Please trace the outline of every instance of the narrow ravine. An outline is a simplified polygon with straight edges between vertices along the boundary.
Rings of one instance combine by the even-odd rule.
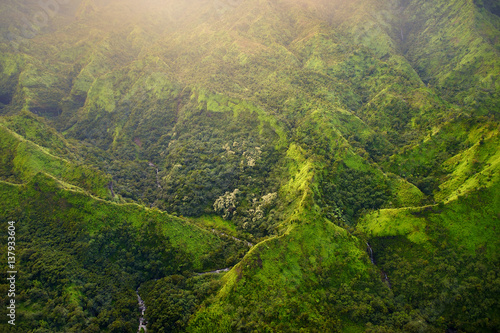
[[[391,284],[389,279],[387,275],[388,274],[382,271],[383,276],[383,280],[387,285],[390,290],[391,288]]]
[[[367,248],[367,252],[369,256],[370,260],[373,265],[376,265],[374,258],[374,252],[372,248],[368,242],[366,242]],[[386,283],[389,288],[390,290],[391,288],[391,284],[389,279],[387,275],[388,274],[383,271],[380,271],[380,273],[382,281]]]
[[[141,329],[145,332],[147,332],[147,328],[146,325],[147,323],[144,317],[146,309],[146,306],[139,294],[139,287],[136,292],[138,299],[139,308],[141,312],[141,315],[139,319],[139,324],[138,333],[142,332],[141,331]]]
[[[226,234],[215,229],[211,229],[213,230],[211,231],[219,236],[229,237],[238,242],[245,243],[249,248],[253,247],[253,244],[245,240],[242,240],[233,236]]]
[[[233,268],[231,267],[227,268],[226,268],[213,271],[206,272],[200,273],[195,273],[198,275],[215,274],[231,271],[230,270]]]
[[[371,262],[371,263],[375,265],[374,256],[373,251],[369,243],[367,241],[366,243],[367,247],[367,251],[369,255]]]
[[[111,192],[113,199],[115,195],[113,188],[113,181],[110,181],[108,185],[108,188]]]
[[[156,177],[158,189],[159,187],[160,189],[162,188],[160,184],[159,175],[159,169],[156,169]]]
[[[155,168],[156,170],[156,180],[158,188],[162,188],[160,184],[159,174],[159,170],[157,166],[153,163],[152,162],[148,162],[149,166]]]

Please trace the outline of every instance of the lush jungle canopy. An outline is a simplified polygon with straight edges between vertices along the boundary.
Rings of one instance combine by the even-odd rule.
[[[136,292],[144,299],[148,332],[499,332],[500,326],[500,6],[493,0],[108,0],[3,0],[0,4],[0,270],[0,332],[137,332],[141,315]],[[9,287],[7,257],[9,221],[15,222],[16,326],[8,324]]]

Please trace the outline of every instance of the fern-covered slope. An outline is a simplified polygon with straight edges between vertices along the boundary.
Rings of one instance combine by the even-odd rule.
[[[436,331],[498,331],[498,220],[498,45],[499,27],[498,10],[493,1],[330,1],[312,0],[184,1],[107,1],[87,0],[65,6],[28,40],[11,17],[0,28],[11,32],[10,41],[3,39],[0,56],[2,180],[23,185],[45,172],[69,190],[123,203],[127,201],[194,218],[200,226],[224,226],[213,232],[249,239],[257,245],[222,280],[208,285],[201,280],[171,276],[145,286],[147,291],[175,290],[177,296],[147,294],[147,300],[156,300],[150,312],[152,328],[175,327],[177,331],[353,331]],[[33,15],[38,9],[36,2],[3,3],[1,15]],[[112,322],[102,322],[97,327],[113,331]],[[89,214],[111,215],[102,207]],[[51,330],[64,330],[54,321],[50,321]],[[183,304],[178,310],[160,304]],[[234,263],[236,252],[225,261]],[[29,113],[47,118],[43,122]],[[54,202],[46,209],[59,209]],[[374,250],[374,265],[368,258]],[[40,205],[36,195],[32,205]]]

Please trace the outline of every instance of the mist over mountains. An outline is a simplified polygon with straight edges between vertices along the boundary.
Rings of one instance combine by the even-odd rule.
[[[16,326],[0,321],[1,330],[8,332],[137,332],[141,315],[136,292],[144,299],[148,332],[498,332],[500,325],[499,207],[500,13],[496,1],[474,0],[332,0],[145,0],[78,0],[10,1],[0,3],[0,223],[5,231],[9,221],[16,221],[17,245]],[[6,318],[8,284],[4,278],[0,285],[1,318]],[[0,247],[7,254],[7,234],[2,231]]]

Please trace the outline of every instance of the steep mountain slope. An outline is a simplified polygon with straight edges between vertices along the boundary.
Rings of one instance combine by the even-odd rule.
[[[138,325],[135,289],[143,282],[182,272],[204,271],[235,263],[246,251],[246,245],[227,236],[218,236],[187,221],[134,204],[124,204],[113,192],[111,178],[96,170],[82,165],[77,154],[80,150],[70,144],[40,118],[24,112],[17,116],[2,119],[1,133],[2,155],[0,190],[0,217],[4,226],[10,221],[15,221],[15,254],[18,276],[16,281],[17,323],[14,328],[3,321],[0,326],[3,331],[26,332],[35,330],[64,331],[133,331]],[[2,304],[6,305],[8,285],[2,284]],[[3,233],[2,253],[7,253],[7,233]]]
[[[43,291],[58,286],[79,290],[80,298],[60,296],[54,303],[66,310],[79,303],[82,313],[65,326],[57,315],[43,319],[49,310],[27,305],[24,330],[134,331],[130,289],[144,282],[144,297],[151,305],[146,312],[152,331],[232,332],[236,331],[295,332],[399,332],[496,332],[500,326],[498,202],[499,167],[499,47],[500,25],[497,6],[492,1],[258,0],[236,1],[85,0],[55,6],[43,25],[32,21],[43,9],[33,1],[5,2],[1,7],[3,37],[0,50],[0,126],[1,178],[6,212],[1,221],[15,219],[30,225],[62,223],[83,230],[68,242],[92,248],[103,233],[127,259],[108,259],[71,268],[90,277],[80,282],[72,272],[55,281],[38,280],[36,287]],[[109,313],[113,299],[101,306],[84,306],[100,288],[119,288],[115,281],[93,290],[84,287],[103,278],[96,270],[111,261],[112,272],[126,272],[126,286],[119,287],[125,313]],[[64,256],[70,262],[95,255],[68,251],[64,241],[50,259],[35,244],[35,237],[54,238],[40,229],[27,239],[24,251],[35,251],[38,256],[24,255],[23,264],[32,275],[37,256],[51,260]],[[225,268],[238,262],[225,276],[192,276],[194,271]],[[143,248],[166,251],[162,258],[140,254]],[[29,37],[18,19],[24,15],[32,20]],[[245,246],[244,239],[256,243],[240,262]],[[35,214],[12,210],[14,206],[33,207]],[[93,221],[113,220],[108,229]],[[24,296],[28,303],[37,302],[35,293]],[[137,255],[145,265],[133,266]],[[210,234],[193,224],[213,230]],[[35,288],[27,282],[21,288]]]

